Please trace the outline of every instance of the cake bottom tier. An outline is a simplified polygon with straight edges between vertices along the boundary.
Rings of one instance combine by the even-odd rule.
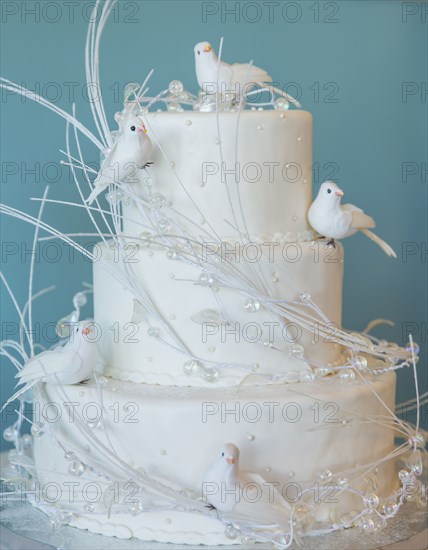
[[[393,460],[384,460],[394,449],[394,434],[382,420],[395,406],[395,375],[391,373],[371,379],[369,385],[363,381],[343,382],[327,380],[277,386],[256,386],[226,389],[217,389],[153,386],[123,382],[105,378],[84,385],[68,386],[44,385],[35,403],[35,420],[44,424],[34,442],[34,455],[38,479],[44,499],[41,508],[48,501],[55,507],[72,513],[71,525],[106,535],[164,542],[196,544],[229,544],[240,541],[225,537],[225,526],[217,518],[215,510],[209,515],[177,509],[142,508],[131,499],[133,487],[124,489],[123,479],[132,479],[132,472],[143,473],[184,494],[196,499],[202,495],[204,471],[216,457],[224,443],[233,442],[240,450],[240,470],[257,474],[267,482],[272,483],[293,508],[303,506],[315,522],[337,524],[343,516],[364,509],[363,496],[375,492],[380,500],[393,493],[396,483]],[[117,463],[131,471],[130,475],[123,474],[116,500],[105,498],[117,477]]]

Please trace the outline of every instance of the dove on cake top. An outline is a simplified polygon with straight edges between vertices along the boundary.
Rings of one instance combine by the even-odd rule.
[[[111,184],[130,183],[138,183],[138,171],[151,165],[152,151],[153,150],[152,143],[147,134],[147,130],[142,120],[134,114],[121,121],[119,135],[107,155],[94,182],[94,188],[87,200],[87,204],[92,204],[96,197]]]
[[[384,241],[372,232],[370,229],[375,227],[375,223],[374,219],[363,212],[363,210],[352,204],[341,204],[341,199],[345,194],[333,181],[326,181],[321,186],[317,196],[308,210],[308,219],[312,227],[322,236],[330,239],[333,244],[335,239],[339,240],[351,236],[360,231],[376,243],[387,255],[395,258],[397,257],[393,249]]]
[[[211,44],[207,42],[200,42],[194,47],[196,75],[198,83],[202,91],[207,94],[222,93],[234,93],[239,97],[244,93],[256,85],[272,81],[271,77],[265,70],[248,63],[244,64],[237,63],[231,64],[219,60]]]
[[[196,44],[194,48],[196,77],[203,95],[209,96],[218,95],[223,98],[230,96],[237,102],[243,99],[248,100],[250,96],[248,95],[254,87],[259,86],[261,90],[278,93],[289,102],[294,104],[297,108],[301,107],[300,103],[290,95],[270,85],[272,78],[265,70],[250,63],[236,63],[230,64],[218,58],[213,47],[209,42],[204,41]]]
[[[241,471],[239,463],[240,451],[234,443],[226,443],[219,450],[216,456],[205,472],[203,479],[203,495],[205,500],[220,513],[230,513],[235,517],[243,519],[250,518],[257,523],[284,526],[289,522],[291,511],[290,505],[274,487],[259,474]]]

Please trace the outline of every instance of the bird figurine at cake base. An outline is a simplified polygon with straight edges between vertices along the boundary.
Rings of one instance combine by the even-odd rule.
[[[58,385],[71,385],[88,381],[91,377],[96,365],[97,353],[96,338],[90,337],[93,332],[92,321],[86,320],[73,324],[69,340],[62,346],[58,346],[50,350],[45,351],[30,358],[24,366],[15,376],[19,379],[18,384],[23,386],[3,405],[2,410],[11,402],[23,394],[38,382],[47,382]]]
[[[351,204],[341,204],[341,199],[344,193],[334,182],[326,181],[321,186],[317,196],[308,210],[308,220],[312,227],[316,231],[323,237],[330,239],[329,244],[334,244],[335,239],[339,240],[351,236],[360,231],[382,248],[387,255],[395,258],[397,257],[392,247],[376,235],[370,229],[375,228],[375,221],[361,209]]]
[[[121,130],[109,153],[103,162],[97,177],[94,182],[94,188],[86,201],[90,205],[98,195],[112,183],[118,184],[126,182],[131,184],[138,181],[138,171],[154,163],[151,161],[153,148],[151,140],[147,135],[147,130],[143,122],[139,117],[132,115],[126,120],[120,122]]]
[[[221,94],[221,96],[234,95],[235,101],[239,101],[246,91],[248,92],[257,85],[262,86],[267,83],[272,82],[271,76],[264,70],[249,63],[245,64],[229,64],[221,60],[220,62],[211,44],[207,42],[200,42],[194,47],[196,75],[198,83],[203,93],[209,95]],[[285,93],[281,92],[286,99],[298,107],[300,107],[300,103],[292,97]]]
[[[289,504],[275,488],[274,484],[268,482],[256,473],[243,472],[239,466],[239,458],[240,452],[237,446],[232,443],[228,443],[222,446],[214,460],[204,473],[203,482],[203,497],[219,514],[224,513],[231,517],[246,521],[250,521],[255,525],[271,526],[275,528],[288,528],[291,516],[291,508]]]

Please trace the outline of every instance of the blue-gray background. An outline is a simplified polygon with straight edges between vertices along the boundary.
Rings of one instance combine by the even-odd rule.
[[[162,90],[174,78],[182,80],[191,91],[197,92],[193,64],[193,45],[204,39],[216,44],[225,36],[223,59],[243,62],[252,59],[281,83],[296,83],[289,93],[301,95],[303,106],[314,114],[314,188],[335,169],[334,177],[346,191],[346,199],[362,207],[377,219],[377,233],[388,241],[398,253],[398,260],[389,259],[368,239],[359,235],[345,242],[344,326],[361,331],[371,319],[380,317],[396,321],[395,326],[378,329],[376,334],[403,344],[406,340],[406,322],[422,349],[418,368],[422,387],[426,384],[427,291],[426,286],[427,208],[427,47],[426,2],[279,2],[279,6],[262,2],[222,2],[120,1],[107,26],[101,47],[101,77],[108,118],[114,128],[113,114],[120,109],[121,92],[126,81],[141,81],[152,67],[156,70],[151,82],[151,92]],[[84,46],[91,3],[43,2],[6,2],[2,2],[1,75],[49,97],[57,105],[70,112],[74,100],[79,117],[93,129],[85,93]],[[35,215],[38,205],[29,199],[41,196],[46,183],[50,183],[50,197],[74,201],[77,195],[66,171],[58,165],[65,142],[65,122],[37,104],[3,93],[1,104],[1,201]],[[59,245],[57,249],[44,249],[36,264],[35,291],[55,283],[58,289],[35,306],[36,339],[45,342],[42,326],[70,312],[72,295],[81,288],[81,281],[91,281],[91,264],[77,255],[71,262],[66,247]],[[2,219],[2,268],[21,305],[26,300],[32,228],[24,223],[7,217]],[[69,232],[92,231],[83,211],[48,205],[45,220]],[[2,288],[1,326],[3,339],[19,318]],[[1,402],[12,393],[14,368],[4,361],[1,368]],[[410,370],[399,374],[398,401],[410,398],[415,394]],[[87,159],[97,161],[96,151],[85,143],[84,150]],[[3,426],[11,424],[12,417],[2,417]],[[60,262],[54,258],[62,248]]]

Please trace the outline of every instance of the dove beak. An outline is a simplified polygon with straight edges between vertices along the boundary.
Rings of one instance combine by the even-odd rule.
[[[147,130],[144,124],[143,123],[138,127],[137,131],[140,133],[147,133]]]
[[[82,334],[85,336],[89,335],[92,331],[91,330],[89,327],[87,327],[82,330]]]
[[[336,195],[342,197],[344,196],[344,192],[340,189],[337,189],[335,192]]]
[[[226,462],[231,465],[235,464],[236,460],[235,458],[231,457],[232,458],[228,458],[227,457]]]
[[[206,52],[206,53],[211,51],[212,49],[213,48],[209,45],[208,45],[204,47],[203,51]]]

